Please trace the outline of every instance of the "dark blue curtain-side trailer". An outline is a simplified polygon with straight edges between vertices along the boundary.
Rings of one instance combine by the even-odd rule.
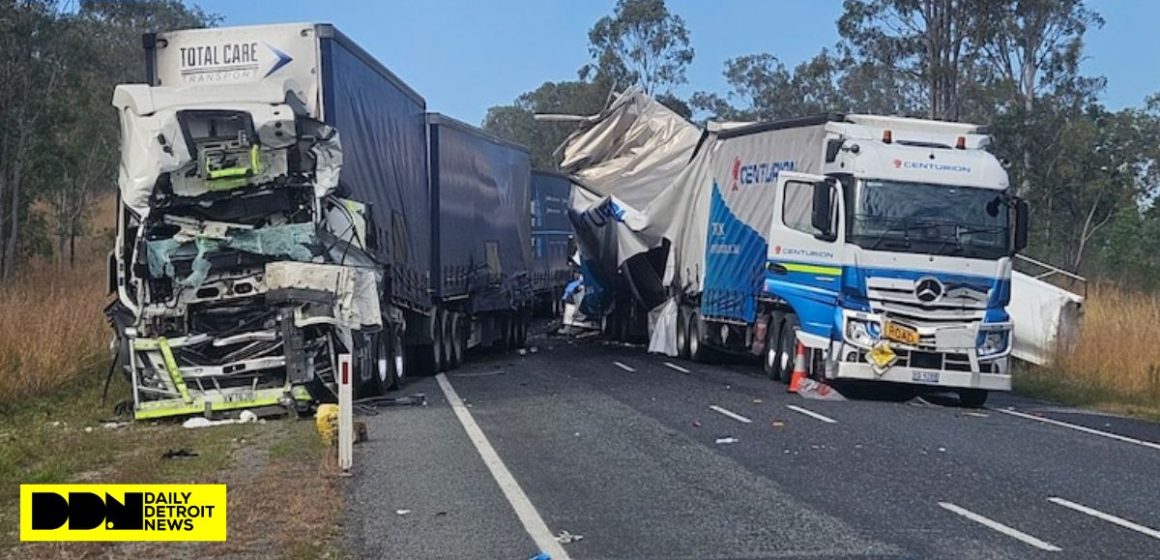
[[[542,315],[557,316],[562,310],[562,293],[572,276],[569,260],[571,253],[572,226],[568,214],[572,185],[571,181],[567,176],[550,171],[534,170],[532,174],[531,219],[532,241],[531,279],[536,296],[536,308]]]
[[[529,154],[526,148],[490,135],[477,128],[439,114],[427,114],[432,208],[432,284],[447,351],[443,358],[452,367],[458,363],[461,348],[483,345],[503,347],[522,346],[525,341],[532,297],[529,269],[531,237],[530,202],[531,175]]]

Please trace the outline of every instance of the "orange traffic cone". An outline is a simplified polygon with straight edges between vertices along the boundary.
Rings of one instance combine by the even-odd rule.
[[[807,376],[805,369],[806,358],[804,345],[798,341],[796,348],[794,363],[794,368],[792,372],[790,383],[787,389],[788,393],[798,393],[802,383]]]

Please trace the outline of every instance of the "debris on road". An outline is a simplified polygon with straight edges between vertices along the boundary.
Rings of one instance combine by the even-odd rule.
[[[739,442],[739,439],[731,436],[725,437],[720,437],[715,440],[715,443],[719,445],[727,444],[731,444]]]
[[[529,558],[529,560],[551,560],[551,557],[547,553],[541,552]]]
[[[163,453],[161,459],[177,459],[198,457],[199,453],[183,448],[181,449],[170,449]]]
[[[395,513],[399,516],[404,516],[409,514],[413,511],[409,509],[397,509]]]
[[[771,425],[775,428],[779,428],[784,427],[784,422],[780,421],[773,421]]]
[[[556,537],[556,541],[561,544],[569,544],[583,540],[584,536],[577,534],[573,534],[563,529]]]
[[[803,379],[799,387],[798,394],[803,397],[812,400],[835,401],[847,401],[845,397],[831,386],[811,379]]]
[[[700,428],[702,424],[699,421],[695,420],[691,422],[692,426],[696,428]]]

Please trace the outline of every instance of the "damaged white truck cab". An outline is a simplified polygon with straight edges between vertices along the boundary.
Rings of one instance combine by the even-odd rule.
[[[111,257],[111,288],[119,296],[107,312],[116,329],[119,363],[133,384],[135,417],[144,418],[269,406],[294,408],[324,396],[334,377],[333,353],[359,351],[368,332],[380,333],[385,325],[379,304],[381,269],[366,250],[366,220],[362,204],[335,195],[343,154],[336,130],[309,117],[293,83],[258,85],[166,88],[124,84],[116,88],[113,103],[121,117],[122,141],[116,247]],[[388,385],[393,381],[387,366],[381,382]]]
[[[181,30],[145,35],[146,84],[117,87],[113,101],[121,117],[123,136],[117,242],[111,261],[111,288],[119,296],[108,312],[117,332],[119,364],[133,382],[136,416],[142,418],[271,406],[302,407],[331,399],[338,354],[352,353],[355,398],[378,396],[414,372],[430,373],[458,366],[471,346],[517,346],[525,342],[532,292],[528,276],[530,159],[526,150],[452,119],[427,112],[425,99],[331,24],[291,23],[259,26]]]

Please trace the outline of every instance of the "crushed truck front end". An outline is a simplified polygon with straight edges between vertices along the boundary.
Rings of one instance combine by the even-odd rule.
[[[382,271],[366,247],[366,206],[337,194],[343,152],[336,129],[310,118],[292,83],[283,84],[196,87],[117,86],[113,100],[121,119],[122,141],[116,246],[111,257],[111,287],[118,297],[106,310],[116,334],[117,365],[132,383],[135,415],[138,419],[270,407],[297,410],[331,398],[337,354],[361,351],[366,337],[385,329],[380,303]]]

